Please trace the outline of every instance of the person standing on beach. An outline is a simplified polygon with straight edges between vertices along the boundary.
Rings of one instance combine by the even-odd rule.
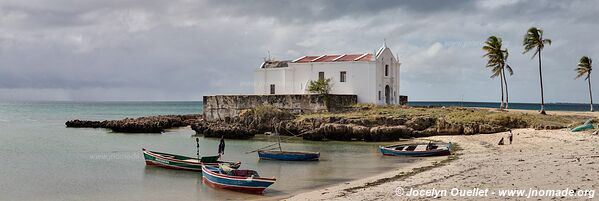
[[[513,138],[513,134],[511,129],[509,129],[509,138],[510,146],[512,144]]]
[[[225,146],[224,135],[222,135],[220,141],[218,149],[219,158],[222,155],[224,155]]]

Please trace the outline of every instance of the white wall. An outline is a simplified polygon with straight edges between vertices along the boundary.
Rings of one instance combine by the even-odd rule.
[[[259,94],[263,95],[266,94],[270,94],[270,84],[275,84],[275,94],[289,94],[292,92],[287,89],[286,84],[286,71],[290,70],[287,68],[265,68],[263,69],[259,69],[255,70],[254,75],[254,94]]]
[[[399,72],[400,64],[392,53],[389,48],[385,48],[377,55],[376,60],[376,94],[377,104],[385,104],[386,98],[385,90],[385,86],[389,86],[391,90],[389,96],[391,104],[399,104]],[[385,70],[385,65],[389,65],[389,69],[388,76],[385,76],[384,72]],[[378,96],[379,90],[381,93],[381,98],[378,100]]]
[[[307,93],[306,88],[309,81],[318,79],[319,72],[324,72],[326,78],[331,78],[331,94],[354,94],[358,95],[358,102],[363,102],[374,103],[373,94],[374,83],[375,65],[373,61],[354,61],[352,62],[322,62],[300,63],[293,63],[289,64],[290,68],[294,69],[294,77],[295,83],[293,92],[301,94]],[[346,82],[340,82],[340,71],[346,71]]]
[[[390,100],[391,104],[398,104],[400,92],[399,89],[399,72],[400,64],[389,49],[385,47],[377,56],[375,61],[326,62],[294,63],[288,63],[289,67],[277,68],[262,68],[255,70],[254,81],[254,92],[259,95],[270,94],[270,84],[275,84],[276,94],[304,94],[308,93],[306,88],[310,80],[317,80],[319,72],[325,72],[325,78],[330,78],[332,86],[331,94],[355,94],[358,98],[358,102],[365,103],[385,104],[385,86],[389,85],[391,89]],[[346,71],[346,82],[340,82],[340,71]],[[385,64],[389,65],[389,75],[384,77],[384,68]],[[381,91],[381,99],[378,98],[378,91]]]

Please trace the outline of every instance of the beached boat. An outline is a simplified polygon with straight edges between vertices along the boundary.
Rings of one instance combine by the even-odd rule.
[[[320,154],[319,152],[292,151],[272,150],[259,150],[258,153],[260,159],[274,160],[295,161],[312,161],[319,160]]]
[[[593,124],[584,124],[579,126],[578,126],[570,130],[572,132],[578,132],[590,129],[593,129],[594,128]]]
[[[204,182],[212,187],[242,192],[260,194],[268,187],[275,183],[276,179],[274,178],[261,178],[256,171],[250,170],[235,170],[231,169],[227,170],[226,168],[213,166],[204,165],[202,168],[202,177]]]
[[[383,155],[392,156],[436,156],[449,155],[451,148],[451,143],[434,143],[430,143],[412,144],[402,144],[383,147],[383,146],[379,147],[380,151]]]
[[[200,157],[200,159],[196,158],[178,155],[159,152],[151,151],[145,149],[142,149],[146,165],[151,166],[156,166],[173,169],[183,170],[198,171],[202,171],[202,165],[210,165],[217,166],[220,164],[228,164],[230,167],[235,169],[240,167],[241,163],[239,162],[227,162],[219,161],[219,156],[210,156]]]

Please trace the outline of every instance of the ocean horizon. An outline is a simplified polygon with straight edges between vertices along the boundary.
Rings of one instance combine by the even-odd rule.
[[[409,101],[407,105],[414,106],[443,106],[447,107],[452,106],[467,107],[490,108],[499,108],[500,104],[499,102],[484,102],[452,101]],[[590,103],[545,103],[545,111],[590,111]],[[509,102],[509,109],[534,110],[540,110],[540,103],[513,103]],[[595,108],[599,104],[593,104]]]
[[[130,107],[139,107],[135,110],[145,107],[152,107],[152,112],[148,112],[148,115],[157,114],[163,114],[160,107],[169,106],[168,111],[173,111],[171,106],[177,106],[177,113],[187,112],[192,111],[192,113],[199,113],[203,112],[202,107],[202,101],[178,101],[174,100],[162,101],[148,101],[135,100],[131,101],[0,101],[0,103],[17,104],[70,104],[75,107],[80,106],[93,105],[96,107],[100,107],[104,105],[109,105],[113,104],[126,105]],[[470,101],[408,101],[407,105],[412,106],[418,106],[423,107],[427,106],[432,107],[465,107],[488,108],[499,108],[500,103],[498,102]],[[555,103],[545,103],[545,111],[590,111],[590,103],[553,102]],[[513,103],[509,103],[509,109],[534,110],[540,110],[540,103],[525,103],[515,102]],[[593,104],[595,108],[599,108],[599,104]],[[165,103],[163,104],[154,104],[156,103]],[[136,111],[136,115],[140,114]]]

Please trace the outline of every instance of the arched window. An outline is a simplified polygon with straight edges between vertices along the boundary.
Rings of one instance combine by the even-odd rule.
[[[389,76],[389,65],[385,65],[385,70],[384,68],[385,72],[385,76]]]

